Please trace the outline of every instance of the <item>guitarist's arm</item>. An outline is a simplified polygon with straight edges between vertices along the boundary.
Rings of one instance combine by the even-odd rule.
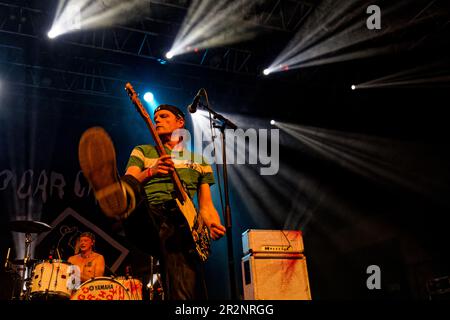
[[[204,183],[199,186],[198,191],[199,209],[199,213],[202,217],[204,221],[210,232],[211,239],[217,240],[224,236],[226,231],[225,227],[221,223],[219,215],[216,210],[213,203],[210,189],[209,184]]]
[[[138,181],[143,182],[157,175],[166,175],[174,171],[174,164],[172,160],[170,155],[165,155],[160,157],[152,167],[142,169],[137,166],[131,166],[127,169],[126,173],[135,177]]]

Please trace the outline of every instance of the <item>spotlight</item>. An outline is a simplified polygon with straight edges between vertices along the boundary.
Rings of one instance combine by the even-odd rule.
[[[51,29],[48,33],[48,35],[47,33],[48,38],[53,39],[57,37],[58,36],[58,32],[54,29]]]
[[[276,123],[276,121],[275,120],[271,120],[270,123],[271,125],[275,125]]]
[[[354,86],[353,84],[351,87],[352,90],[355,90],[356,88],[355,84]]]
[[[153,102],[154,101],[154,97],[153,93],[149,92],[146,92],[144,95],[144,100],[149,103]]]
[[[263,73],[263,74],[267,76],[268,75],[269,75],[271,71],[270,70],[269,68],[268,68],[264,70]]]
[[[170,51],[166,53],[166,58],[168,59],[172,59],[174,55],[175,54],[171,51]]]

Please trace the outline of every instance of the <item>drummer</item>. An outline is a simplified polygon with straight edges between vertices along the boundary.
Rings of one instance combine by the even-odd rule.
[[[92,278],[96,277],[100,277],[104,275],[105,267],[105,261],[103,255],[95,252],[93,250],[95,243],[95,235],[89,232],[84,232],[78,238],[75,252],[76,254],[72,256],[68,260],[68,262],[79,267],[80,271],[80,279],[82,283]]]

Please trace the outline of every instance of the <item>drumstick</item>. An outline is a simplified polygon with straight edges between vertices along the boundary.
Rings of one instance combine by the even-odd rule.
[[[59,250],[60,249],[56,248],[57,256],[58,254],[58,259],[61,260],[61,256],[60,255]]]
[[[10,251],[11,248],[8,248],[8,250],[5,263],[5,269],[7,269],[9,265],[9,261]]]

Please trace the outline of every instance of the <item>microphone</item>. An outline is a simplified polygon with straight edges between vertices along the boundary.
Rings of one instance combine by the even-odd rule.
[[[197,110],[200,99],[203,94],[204,89],[203,88],[199,90],[197,94],[194,98],[192,104],[191,103],[188,107],[188,111],[191,113],[195,113]]]

